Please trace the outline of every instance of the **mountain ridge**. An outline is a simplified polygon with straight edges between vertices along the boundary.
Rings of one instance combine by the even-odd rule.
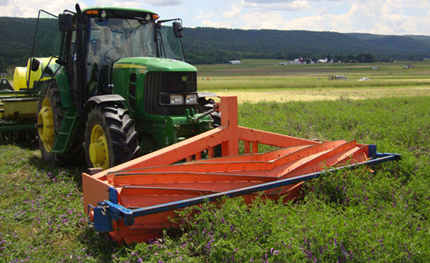
[[[407,35],[403,36],[370,34],[371,33],[341,33],[329,31],[283,30],[250,29],[236,29],[198,27],[192,28],[184,27],[184,33],[183,44],[187,59],[191,64],[201,64],[228,63],[229,60],[249,58],[266,58],[291,60],[299,57],[315,60],[322,58],[330,58],[337,60],[349,61],[353,58],[371,55],[372,61],[407,60],[421,60],[426,57],[430,57],[430,36],[420,35]],[[0,17],[0,63],[0,67],[24,66],[30,54],[36,22],[36,18]],[[46,20],[44,26],[50,28],[47,34],[42,36],[45,42],[43,46],[52,48],[58,40],[58,33],[56,21]]]

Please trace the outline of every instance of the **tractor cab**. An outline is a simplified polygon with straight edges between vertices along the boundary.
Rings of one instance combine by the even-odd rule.
[[[144,10],[109,8],[92,8],[83,10],[83,17],[84,33],[82,37],[83,47],[82,52],[83,60],[85,60],[85,72],[83,72],[88,99],[93,96],[112,93],[112,70],[116,62],[124,58],[163,58],[184,61],[185,57],[183,52],[181,40],[182,30],[180,19],[166,20],[158,20],[159,16],[151,11]]]

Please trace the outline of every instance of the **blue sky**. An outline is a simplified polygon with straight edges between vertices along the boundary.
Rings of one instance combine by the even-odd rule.
[[[430,35],[430,0],[282,0],[221,0],[217,1],[201,0],[87,0],[78,3],[83,7],[94,6],[114,6],[144,8],[158,13],[162,19],[181,17],[185,27],[214,27],[246,29],[308,30],[317,31],[352,32],[401,35],[411,34],[416,35]],[[33,17],[37,15],[37,11],[41,8],[54,13],[58,13],[65,9],[73,10],[76,1],[68,0],[49,1],[45,0],[0,0],[0,16]]]

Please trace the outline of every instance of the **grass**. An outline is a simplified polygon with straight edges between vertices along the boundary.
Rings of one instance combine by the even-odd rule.
[[[214,92],[222,90],[269,90],[288,89],[292,90],[297,89],[306,89],[349,88],[401,88],[422,86],[427,88],[430,84],[430,79],[426,78],[418,77],[411,79],[410,76],[399,76],[395,79],[388,78],[384,78],[376,76],[369,81],[358,81],[362,76],[355,76],[351,77],[347,80],[328,80],[328,77],[324,76],[304,76],[300,77],[296,76],[290,77],[286,76],[282,77],[260,77],[262,76],[252,77],[248,76],[246,77],[213,77],[208,80],[210,81],[198,79],[199,91],[205,90]]]
[[[341,172],[306,183],[303,198],[289,203],[258,201],[247,207],[240,198],[232,199],[216,204],[208,204],[181,212],[182,228],[178,231],[167,230],[162,238],[147,243],[119,246],[111,241],[107,234],[96,233],[87,227],[83,211],[80,172],[85,168],[58,168],[42,161],[35,145],[27,144],[14,145],[6,144],[0,145],[0,262],[28,261],[33,262],[261,262],[346,262],[377,262],[398,261],[427,262],[430,258],[428,247],[430,240],[430,143],[428,139],[430,132],[430,110],[428,106],[428,96],[354,100],[346,98],[329,101],[285,101],[281,103],[266,101],[255,103],[243,102],[239,108],[239,125],[310,139],[317,138],[322,140],[355,139],[359,142],[377,144],[379,152],[394,152],[402,154],[403,160],[376,166],[373,173],[368,169]]]
[[[414,62],[407,62],[397,61],[393,63],[361,63],[357,64],[353,63],[339,63],[317,64],[295,65],[279,65],[279,63],[286,60],[263,60],[243,59],[240,65],[221,64],[215,65],[197,65],[198,70],[200,75],[219,76],[227,75],[231,76],[238,75],[249,75],[250,72],[254,75],[281,75],[312,74],[320,74],[324,75],[328,74],[332,75],[339,74],[360,74],[383,75],[391,75],[404,74],[417,75],[428,74],[430,67],[430,61]],[[407,69],[403,69],[403,66],[413,64],[415,68]],[[375,66],[378,70],[372,70]]]
[[[206,91],[218,93],[228,91],[240,92],[259,91],[285,91],[294,92],[306,90],[314,92],[358,89],[367,93],[372,92],[389,94],[400,90],[401,96],[408,96],[408,89],[412,88],[425,90],[427,96],[430,80],[427,76],[430,72],[430,61],[412,63],[416,66],[410,69],[401,68],[411,62],[355,64],[317,64],[280,66],[278,60],[242,60],[242,65],[204,65],[198,66],[199,73],[198,84],[199,91]],[[334,75],[344,75],[349,79],[344,81],[329,80],[329,77]],[[371,81],[357,81],[365,76]],[[382,97],[377,94],[368,97]],[[375,66],[378,70],[372,70]]]
[[[429,61],[419,62],[411,69],[403,69],[404,62],[388,63],[354,64],[322,64],[281,66],[277,60],[244,60],[242,65],[220,65],[210,66],[204,65],[198,67],[199,71],[198,84],[199,91],[208,91],[222,96],[227,95],[237,95],[240,102],[257,102],[262,100],[282,102],[293,100],[334,100],[342,98],[357,99],[425,96],[430,96],[430,79],[428,75],[430,71],[430,65]],[[329,80],[329,77],[335,75],[345,75],[349,80]],[[357,81],[365,76],[371,81]],[[379,70],[371,70],[376,66]]]

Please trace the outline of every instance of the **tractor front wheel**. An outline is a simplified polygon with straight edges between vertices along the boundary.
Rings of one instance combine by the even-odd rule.
[[[92,109],[88,115],[88,119],[86,124],[85,139],[86,158],[88,167],[98,167],[106,169],[138,157],[140,149],[138,145],[138,140],[133,121],[129,115],[128,110],[122,108],[117,105],[99,105]]]

